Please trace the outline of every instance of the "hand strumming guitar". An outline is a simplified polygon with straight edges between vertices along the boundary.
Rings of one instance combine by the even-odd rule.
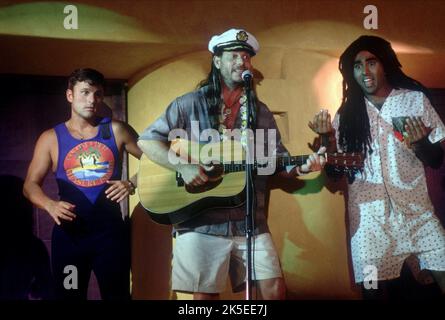
[[[208,177],[205,172],[206,171],[201,165],[195,164],[183,164],[178,167],[178,171],[181,175],[185,183],[192,186],[199,186],[203,185],[208,181]]]

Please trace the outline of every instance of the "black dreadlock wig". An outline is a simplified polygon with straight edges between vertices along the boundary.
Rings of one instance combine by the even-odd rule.
[[[222,99],[221,95],[222,93],[221,78],[220,72],[215,66],[212,57],[211,65],[211,69],[206,79],[202,80],[197,87],[199,89],[204,88],[204,94],[206,98],[209,108],[208,113],[210,117],[209,118],[212,128],[217,129],[219,124],[218,115],[219,115],[220,107],[222,103]],[[222,51],[216,51],[214,55],[219,57],[222,55]]]
[[[343,93],[342,102],[339,111],[340,118],[339,131],[339,144],[344,152],[363,152],[366,157],[368,151],[372,153],[371,144],[371,139],[369,119],[367,112],[364,98],[364,94],[354,78],[354,63],[356,55],[361,51],[367,51],[375,55],[382,64],[388,82],[392,87],[397,89],[404,88],[422,92],[429,97],[428,90],[420,83],[404,74],[400,67],[402,67],[390,43],[382,38],[374,36],[361,36],[350,45],[340,57],[339,65],[339,69],[343,77]]]
[[[211,65],[211,69],[206,79],[202,80],[198,85],[198,89],[206,87],[205,94],[206,98],[208,102],[210,110],[216,111],[220,106],[222,102],[221,95],[222,90],[221,83],[221,78],[220,71],[216,68],[212,59]],[[221,56],[222,52],[217,53],[219,54],[214,54],[220,56]]]

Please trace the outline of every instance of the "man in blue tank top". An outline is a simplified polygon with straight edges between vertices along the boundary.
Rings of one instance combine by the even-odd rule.
[[[131,127],[120,121],[99,117],[97,111],[103,99],[105,80],[101,73],[92,69],[77,69],[69,77],[66,96],[71,105],[71,117],[65,122],[42,133],[37,142],[24,185],[24,194],[34,205],[47,211],[56,223],[53,229],[51,255],[56,295],[57,299],[86,299],[89,277],[93,269],[97,278],[102,298],[106,300],[129,299],[130,243],[128,219],[123,219],[118,203],[134,192],[136,185],[135,177],[125,182],[121,180],[122,159],[124,150],[139,159],[142,153],[137,145],[137,135]],[[46,174],[51,170],[55,174],[59,189],[60,200],[50,199],[41,187]],[[69,274],[78,276],[69,278]]]

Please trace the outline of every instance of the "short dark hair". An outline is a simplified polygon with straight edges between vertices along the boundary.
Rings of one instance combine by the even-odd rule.
[[[81,68],[73,71],[70,75],[68,79],[68,89],[72,90],[76,83],[79,82],[83,82],[85,81],[91,85],[100,86],[105,87],[105,79],[102,73],[94,69],[88,68]]]

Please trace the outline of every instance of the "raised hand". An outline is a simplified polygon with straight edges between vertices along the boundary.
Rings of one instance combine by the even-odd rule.
[[[328,110],[326,109],[322,109],[315,115],[312,121],[309,121],[308,125],[315,133],[320,134],[324,134],[331,133],[333,130],[331,122],[331,117]]]
[[[429,135],[432,130],[431,128],[426,127],[420,117],[409,117],[406,121],[405,129],[406,131],[405,141],[408,147],[411,147],[412,144],[419,141],[420,140]]]

